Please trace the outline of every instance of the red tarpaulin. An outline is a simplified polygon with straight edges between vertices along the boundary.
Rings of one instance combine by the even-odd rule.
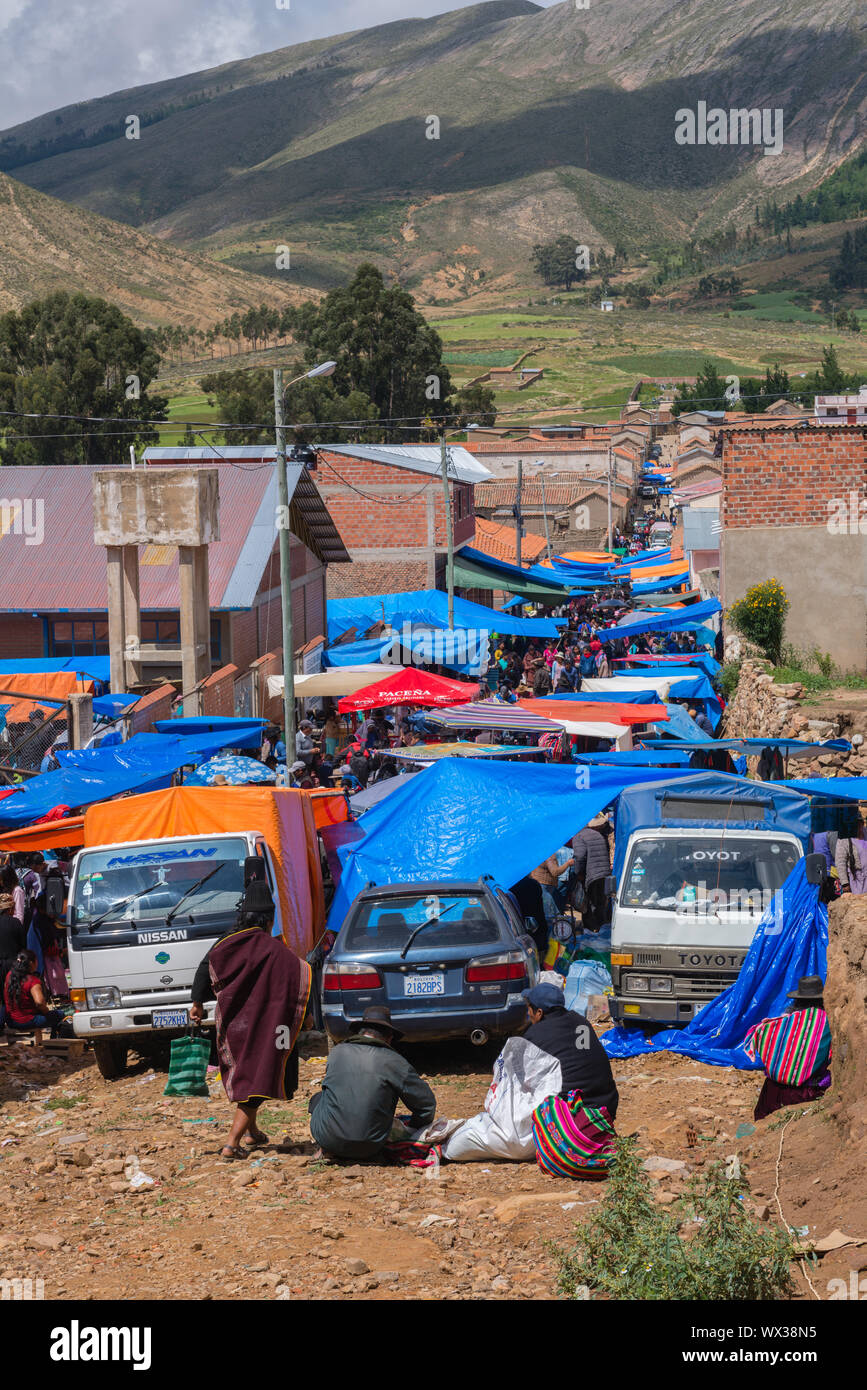
[[[418,705],[428,707],[446,707],[472,700],[478,693],[479,685],[456,681],[421,669],[405,668],[338,700],[338,709],[341,713],[397,705]]]
[[[559,715],[573,722],[588,722],[614,724],[632,724],[667,721],[669,717],[664,704],[639,704],[610,702],[591,703],[586,701],[520,699],[517,704],[530,713],[556,721]]]

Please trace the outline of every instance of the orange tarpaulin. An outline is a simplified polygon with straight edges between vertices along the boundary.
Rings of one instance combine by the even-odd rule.
[[[274,865],[284,940],[302,958],[310,951],[325,925],[324,901],[313,805],[310,797],[294,789],[257,786],[231,787],[176,787],[91,806],[84,816],[85,846],[92,846],[184,836],[246,831],[260,832],[268,845]]]
[[[84,816],[74,816],[50,822],[39,823],[23,828],[3,833],[0,837],[0,851],[9,852],[32,852],[61,847],[76,847],[84,844]]]
[[[93,693],[94,683],[91,679],[79,680],[73,671],[43,673],[18,673],[0,676],[0,689],[18,694],[37,696],[65,703],[68,696],[74,693]],[[42,705],[32,699],[21,698],[13,703],[6,713],[7,723],[24,722],[34,708],[40,708],[47,717],[58,709],[56,704]],[[9,697],[0,693],[0,703],[6,704]]]
[[[626,725],[630,724],[663,721],[669,717],[664,704],[651,704],[639,705],[632,703],[605,702],[594,703],[587,701],[565,699],[561,700],[549,700],[519,699],[518,705],[535,716],[556,720],[559,715],[571,722],[588,722]]]
[[[326,827],[347,821],[349,817],[349,810],[345,797],[342,793],[327,789],[302,789],[302,794],[310,799],[313,808],[315,825],[318,832]]]

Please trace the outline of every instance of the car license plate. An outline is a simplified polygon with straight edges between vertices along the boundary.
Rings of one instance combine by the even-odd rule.
[[[431,996],[444,994],[444,976],[441,972],[431,974],[418,974],[405,976],[405,996]]]
[[[185,1028],[190,1024],[187,1009],[176,1009],[153,1011],[152,1020],[154,1028]]]

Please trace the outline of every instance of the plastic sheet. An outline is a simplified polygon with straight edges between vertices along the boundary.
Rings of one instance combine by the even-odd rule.
[[[818,886],[807,883],[805,861],[800,860],[786,880],[776,903],[771,905],[759,923],[749,951],[736,981],[702,1009],[684,1029],[667,1029],[649,1038],[640,1030],[615,1028],[601,1038],[609,1057],[632,1057],[656,1051],[673,1051],[707,1064],[756,1071],[760,1064],[750,1059],[742,1048],[748,1031],[765,1018],[781,1015],[791,1002],[786,996],[803,976],[817,975],[824,980],[827,966],[828,920],[826,905],[820,903]]]

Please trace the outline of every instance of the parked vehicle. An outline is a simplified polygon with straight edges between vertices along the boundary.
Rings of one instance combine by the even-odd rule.
[[[324,1025],[331,1041],[341,1041],[368,1006],[387,1004],[396,1027],[412,1042],[464,1037],[478,1045],[513,1032],[527,1017],[521,992],[535,984],[539,973],[538,952],[513,897],[487,877],[476,882],[432,882],[367,887],[354,901],[322,970],[321,996]]]
[[[668,549],[671,545],[674,533],[672,525],[668,522],[656,522],[651,527],[648,540],[648,548],[652,550]]]
[[[301,956],[309,952],[323,919],[323,895],[312,810],[303,793],[266,787],[176,788],[94,806],[85,816],[85,848],[77,855],[69,888],[67,923],[74,1033],[93,1042],[99,1072],[109,1080],[125,1071],[129,1048],[157,1056],[188,1027],[192,984],[196,968],[209,947],[234,924],[246,885],[255,877],[267,880],[275,902],[275,928]],[[214,1003],[206,1005],[206,1025],[213,1025]],[[150,831],[139,838],[134,829]]]
[[[655,486],[649,482],[643,482],[639,485],[638,492],[639,497],[644,498],[655,498],[657,494],[657,490]]]
[[[687,791],[677,779],[623,791],[617,808],[615,877],[607,885],[615,894],[613,906],[611,972],[614,992],[610,1015],[619,1022],[685,1023],[736,978],[760,919],[793,867],[809,848],[810,816],[809,799],[793,790],[709,772],[692,780]]]

